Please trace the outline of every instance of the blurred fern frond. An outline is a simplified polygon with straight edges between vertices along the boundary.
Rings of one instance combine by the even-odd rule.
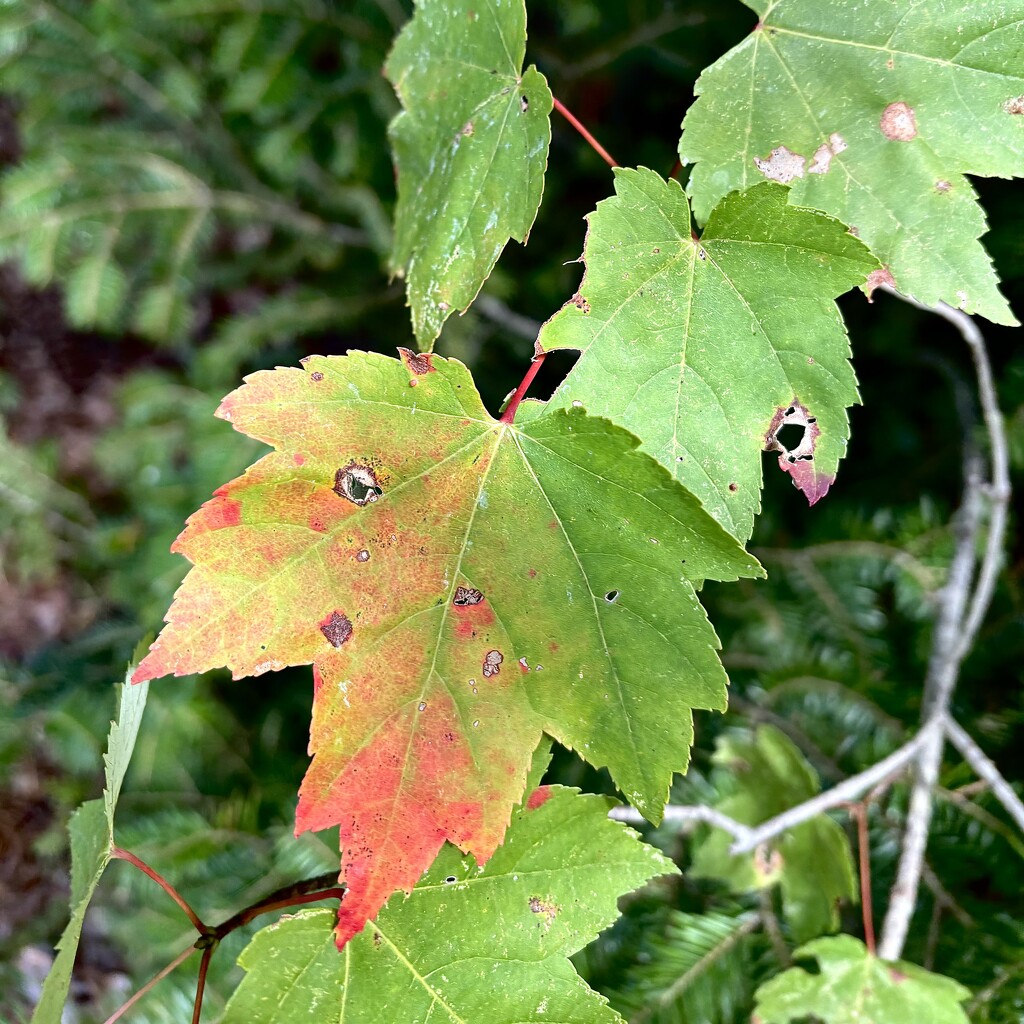
[[[715,911],[697,914],[674,910],[669,913],[661,933],[652,931],[620,985],[607,993],[612,1005],[633,1024],[725,1024],[743,1019],[749,1010],[755,984],[756,962],[763,953],[763,941],[756,934],[760,919],[752,913],[729,914]]]
[[[194,296],[215,281],[222,287],[242,284],[248,275],[247,252],[278,249],[279,271],[290,275],[338,265],[347,246],[388,249],[388,219],[366,178],[387,153],[366,134],[367,123],[379,134],[381,117],[394,102],[377,71],[392,30],[373,4],[356,3],[343,15],[328,4],[280,4],[251,2],[131,4],[125,0],[20,2],[0,6],[0,60],[5,92],[18,101],[22,159],[3,178],[0,211],[0,257],[17,259],[26,278],[35,285],[62,284],[69,321],[74,327],[118,333],[127,330],[156,341],[183,341],[195,322]]]

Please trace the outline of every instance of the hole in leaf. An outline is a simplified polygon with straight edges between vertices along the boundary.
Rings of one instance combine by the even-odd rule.
[[[792,451],[799,448],[803,444],[806,431],[806,429],[803,425],[795,423],[786,423],[777,431],[776,438],[779,444],[788,451]]]
[[[360,506],[376,501],[383,492],[378,483],[376,476],[368,466],[364,466],[354,463],[350,464],[337,470],[333,490],[340,496]]]
[[[610,604],[614,603],[618,600],[619,594],[619,590],[611,590],[605,594],[605,601]]]
[[[483,600],[483,596],[482,592],[474,588],[465,587],[460,585],[456,589],[453,599],[453,604],[458,607],[463,607],[472,606],[478,604]]]

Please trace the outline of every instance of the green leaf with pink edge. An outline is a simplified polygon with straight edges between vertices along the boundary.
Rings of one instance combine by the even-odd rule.
[[[865,281],[878,262],[841,224],[823,215],[788,206],[786,189],[770,183],[728,196],[715,208],[701,238],[696,237],[683,188],[645,168],[615,170],[615,196],[599,203],[590,217],[584,256],[586,272],[578,293],[542,328],[538,349],[578,349],[582,355],[551,401],[562,408],[583,403],[591,413],[606,416],[638,435],[647,451],[672,472],[730,532],[742,540],[749,538],[760,503],[762,450],[778,451],[778,464],[813,504],[824,496],[834,479],[850,433],[846,408],[858,400],[847,336],[834,297]],[[803,428],[802,440],[785,448],[778,434],[787,423]]]
[[[787,1024],[812,1018],[828,1024],[893,1024],[897,1022],[926,1022],[930,1024],[968,1024],[968,1018],[961,1004],[972,993],[954,980],[905,961],[883,961],[872,954],[860,940],[847,934],[813,940],[796,949],[794,957],[817,960],[817,969],[813,974],[800,967],[794,967],[772,978],[757,990],[754,1020],[762,1024]]]
[[[471,305],[510,238],[525,243],[541,201],[551,131],[549,117],[553,102],[545,78],[532,66],[523,71],[526,42],[526,12],[524,0],[418,0],[413,18],[399,36],[384,69],[404,108],[388,128],[396,165],[398,193],[391,267],[394,273],[405,276],[414,332],[420,348],[430,349],[448,316]]]
[[[941,301],[1004,325],[1018,323],[998,287],[998,278],[979,239],[988,227],[968,176],[1020,177],[1024,172],[1024,2],[1020,0],[870,0],[837,5],[814,0],[744,0],[760,19],[746,38],[700,75],[695,87],[698,98],[686,114],[678,150],[683,165],[694,164],[687,188],[701,223],[723,195],[767,178],[788,185],[793,204],[823,211],[851,226],[885,265],[870,284],[888,283],[929,306]]]
[[[222,1024],[353,1024],[453,1022],[516,1024],[525,1020],[551,1024],[621,1024],[621,1017],[577,976],[568,959],[617,918],[617,898],[658,875],[678,873],[674,864],[630,831],[606,816],[612,800],[557,787],[534,790],[526,807],[515,810],[504,844],[484,866],[447,845],[407,899],[393,898],[372,923],[339,954],[332,943],[330,911],[303,912],[260,930],[239,959],[247,973],[226,1009]]]
[[[299,368],[257,372],[223,402],[218,414],[275,448],[193,515],[174,547],[194,563],[136,679],[229,667],[236,679],[291,665],[314,664],[312,764],[301,787],[296,830],[341,826],[342,875],[350,890],[339,911],[338,944],[357,934],[396,888],[410,889],[447,839],[483,863],[500,843],[543,731],[609,771],[622,791],[651,821],[660,819],[673,772],[686,769],[694,708],[725,709],[727,680],[716,653],[718,641],[695,595],[694,580],[762,576],[760,565],[624,430],[576,409],[537,416],[524,426],[499,422],[488,415],[463,364],[404,351],[402,361],[366,353],[310,358]]]

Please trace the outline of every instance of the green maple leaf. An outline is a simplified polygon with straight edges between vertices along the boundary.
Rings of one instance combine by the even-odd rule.
[[[313,662],[315,687],[310,749],[315,756],[300,790],[297,830],[341,826],[343,880],[350,886],[340,914],[339,944],[356,934],[396,888],[411,888],[446,839],[484,861],[500,842],[542,730],[610,771],[622,791],[648,818],[659,819],[673,771],[684,770],[692,733],[691,708],[724,708],[726,679],[715,652],[718,642],[697,600],[692,581],[762,575],[761,567],[623,429],[574,409],[536,417],[523,427],[491,419],[462,363],[404,351],[402,361],[365,353],[307,359],[302,368],[258,372],[218,410],[237,428],[276,447],[193,515],[174,547],[195,563],[168,614],[168,624],[137,672],[138,680],[228,666],[237,677]]]
[[[576,975],[567,957],[584,946],[617,917],[616,898],[659,874],[677,873],[674,864],[606,817],[611,800],[546,786],[532,795],[529,809],[516,811],[504,844],[484,867],[447,846],[407,899],[392,901],[366,931],[347,945],[339,958],[332,939],[332,915],[327,910],[295,915],[258,932],[239,960],[248,972],[225,1011],[224,1024],[277,1024],[281,1022],[370,1022],[483,1021],[500,1024],[524,1021],[611,1024],[622,1019]]]
[[[148,693],[148,686],[130,686],[129,679],[136,665],[132,662],[121,690],[117,720],[112,723],[104,756],[105,786],[102,798],[86,801],[72,815],[69,825],[71,864],[70,920],[58,942],[57,955],[45,982],[32,1018],[33,1024],[46,1024],[60,1020],[68,993],[86,911],[98,884],[112,856],[114,816],[122,785],[139,731]]]
[[[887,1024],[916,1021],[932,1024],[968,1024],[968,1018],[960,1004],[971,992],[950,978],[935,974],[911,963],[882,961],[870,953],[858,939],[847,934],[811,941],[795,951],[795,956],[818,960],[819,972],[812,974],[797,966],[769,980],[757,992],[754,1020],[762,1024],[782,1024],[811,1017],[830,1024]]]
[[[693,232],[686,197],[679,185],[643,168],[615,170],[615,194],[590,215],[585,253],[586,273],[577,295],[543,328],[537,345],[544,350],[571,348],[583,353],[553,400],[563,407],[583,400],[591,412],[607,416],[637,434],[646,450],[671,471],[729,531],[743,540],[749,537],[760,500],[762,449],[776,447],[775,433],[787,421],[805,425],[804,442],[780,453],[779,464],[814,504],[832,483],[849,435],[847,407],[858,399],[848,340],[833,298],[864,280],[877,263],[862,245],[831,218],[787,205],[785,188],[769,183],[726,198],[716,208],[699,240]]]
[[[1024,168],[1024,65],[1020,41],[1024,26],[1022,0],[989,0],[968,4],[955,0],[922,4],[904,0],[882,0],[838,6],[811,0],[745,0],[761,19],[751,35],[702,74],[695,90],[700,97],[687,114],[679,149],[683,164],[696,163],[688,187],[701,221],[722,195],[768,177],[791,185],[793,203],[825,211],[852,226],[886,266],[872,282],[885,282],[931,306],[939,300],[1002,324],[1015,324],[979,238],[988,228],[967,175],[1018,177]]]
[[[791,829],[771,845],[772,849],[734,856],[728,851],[733,839],[721,830],[713,830],[694,846],[691,876],[717,878],[739,893],[779,883],[785,915],[798,942],[839,926],[838,903],[857,899],[851,852],[844,832],[834,820],[822,815]],[[772,726],[760,726],[753,735],[728,735],[718,740],[714,760],[735,790],[715,805],[724,814],[744,824],[756,825],[814,796],[820,791],[819,779],[793,742]]]
[[[418,0],[414,17],[398,37],[385,69],[405,109],[392,122],[389,132],[399,181],[391,269],[406,276],[414,331],[421,348],[429,348],[449,315],[470,306],[510,237],[524,243],[541,202],[550,135],[551,95],[543,76],[532,65],[523,72],[526,37],[526,12],[523,0]]]

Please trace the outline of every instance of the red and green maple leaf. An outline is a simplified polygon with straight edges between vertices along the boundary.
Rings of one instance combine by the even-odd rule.
[[[346,896],[339,914],[338,945],[358,933],[397,888],[411,889],[446,839],[484,862],[500,844],[513,807],[523,794],[532,753],[545,731],[596,765],[607,765],[623,794],[650,819],[659,820],[673,772],[686,768],[694,708],[724,709],[726,679],[717,656],[718,641],[696,597],[694,581],[761,575],[760,566],[625,430],[576,409],[525,416],[522,427],[489,417],[462,363],[404,352],[402,361],[365,353],[306,359],[303,367],[257,372],[223,401],[218,415],[276,448],[194,513],[174,547],[194,563],[136,680],[229,667],[236,678],[299,664],[314,664],[312,762],[299,792],[296,831],[339,825]]]

